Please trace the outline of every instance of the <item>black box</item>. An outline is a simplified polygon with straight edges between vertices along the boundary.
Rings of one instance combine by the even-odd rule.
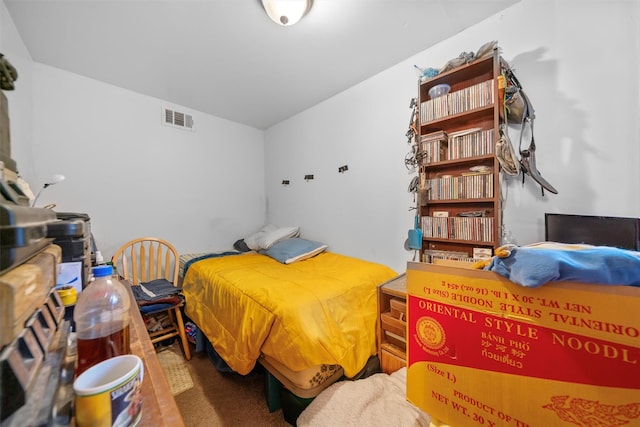
[[[296,396],[292,392],[285,388],[284,387],[281,391],[280,401],[282,408],[284,420],[293,426],[297,426],[297,420],[300,415],[315,398],[304,398]]]
[[[55,212],[58,220],[53,223],[49,224],[47,233],[48,237],[54,238],[53,243],[60,246],[62,250],[62,262],[83,262],[82,275],[82,288],[86,287],[91,276],[92,256],[91,236],[90,227],[90,219],[87,213]]]

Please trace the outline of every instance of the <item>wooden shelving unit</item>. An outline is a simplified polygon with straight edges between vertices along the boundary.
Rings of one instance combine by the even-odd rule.
[[[488,55],[419,83],[419,108],[417,144],[419,183],[417,210],[423,235],[423,242],[420,260],[426,262],[436,262],[441,259],[474,258],[474,248],[492,252],[500,243],[502,224],[500,188],[500,165],[495,155],[495,143],[500,134],[501,108],[498,86],[498,79],[501,74],[499,53],[496,49]],[[440,84],[448,84],[451,88],[447,95],[432,99],[428,95],[429,89]],[[445,251],[449,254],[442,254],[438,252]]]

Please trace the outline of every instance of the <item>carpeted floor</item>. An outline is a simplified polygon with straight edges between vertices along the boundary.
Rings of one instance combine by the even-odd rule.
[[[200,427],[225,426],[242,427],[246,426],[267,427],[291,427],[284,419],[282,410],[269,413],[264,393],[264,372],[258,369],[245,376],[227,373],[222,373],[216,370],[204,352],[196,353],[191,346],[192,356],[191,361],[184,361],[179,345],[175,343],[159,352],[163,369],[167,364],[166,360],[175,361],[174,356],[179,356],[183,363],[179,363],[182,367],[186,367],[193,385],[189,387],[184,385],[189,383],[184,371],[180,372],[180,367],[172,367],[172,372],[165,370],[168,376],[173,376],[175,381],[170,381],[170,386],[178,392],[174,397],[187,427]],[[174,353],[173,355],[161,355],[166,351]]]

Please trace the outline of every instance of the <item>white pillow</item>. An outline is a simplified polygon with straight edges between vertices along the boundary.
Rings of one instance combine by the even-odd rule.
[[[261,248],[258,240],[262,237],[268,232],[276,231],[278,227],[272,224],[268,224],[264,226],[258,231],[252,234],[244,239],[247,246],[252,250],[260,250]]]
[[[260,249],[268,249],[274,244],[280,241],[288,238],[297,237],[299,234],[299,227],[282,227],[270,232],[265,233],[265,234],[258,238],[258,242],[261,246]]]
[[[261,230],[245,238],[245,242],[250,249],[257,251],[267,249],[276,243],[284,239],[299,236],[299,227],[283,227],[279,228],[272,224],[269,224],[261,229]]]

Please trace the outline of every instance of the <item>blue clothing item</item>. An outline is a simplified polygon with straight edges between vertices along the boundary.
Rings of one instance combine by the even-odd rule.
[[[536,245],[512,248],[507,257],[494,256],[489,265],[483,268],[497,273],[520,285],[527,287],[538,287],[548,282],[559,281],[568,281],[598,284],[640,286],[640,252],[605,246],[573,245],[549,242]]]
[[[164,311],[174,306],[175,306],[175,304],[163,303],[159,303],[157,304],[151,304],[147,305],[139,306],[139,309],[142,314],[147,314],[160,311]]]

